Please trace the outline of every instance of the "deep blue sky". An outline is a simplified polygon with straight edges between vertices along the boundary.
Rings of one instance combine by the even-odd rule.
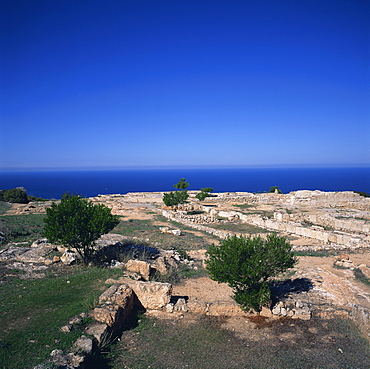
[[[36,168],[87,168],[172,166],[248,166],[252,165],[295,166],[370,165],[370,2],[366,0],[254,0],[30,0],[1,0],[1,90],[0,169]]]

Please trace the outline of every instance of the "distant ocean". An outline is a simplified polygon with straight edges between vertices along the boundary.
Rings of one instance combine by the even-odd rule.
[[[299,190],[344,191],[361,191],[370,193],[370,168],[252,168],[214,169],[172,169],[89,171],[66,171],[0,172],[0,189],[8,189],[18,187],[24,187],[29,195],[50,199],[60,199],[65,192],[76,193],[84,197],[92,197],[101,194],[124,194],[130,192],[169,191],[174,190],[173,185],[177,183],[180,178],[185,178],[190,184],[189,190],[198,190],[203,187],[213,187],[215,192],[268,192],[270,187],[278,186],[283,193]]]

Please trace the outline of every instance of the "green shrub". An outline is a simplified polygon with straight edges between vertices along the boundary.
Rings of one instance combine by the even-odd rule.
[[[176,184],[172,186],[176,188],[180,191],[165,193],[163,197],[163,201],[166,206],[177,206],[177,205],[185,203],[189,196],[187,190],[185,189],[189,187],[189,183],[183,178],[181,178],[177,184]]]
[[[119,223],[119,217],[111,214],[111,210],[103,204],[94,204],[90,201],[79,196],[71,196],[67,194],[62,197],[60,204],[52,203],[51,207],[46,209],[47,216],[44,220],[45,224],[44,232],[44,236],[48,238],[50,242],[60,243],[69,247],[75,248],[82,258],[86,265],[91,259],[93,251],[93,244],[100,236],[109,232]]]
[[[163,197],[163,201],[166,206],[177,206],[177,205],[185,203],[189,196],[188,197],[188,192],[185,190],[181,191],[180,191],[165,193]]]
[[[282,194],[282,191],[277,187],[279,186],[272,186],[274,187],[270,187],[269,191],[270,193],[274,193],[277,192],[278,194]]]
[[[206,196],[207,197],[211,195],[209,193],[213,191],[213,188],[209,187],[207,188],[201,188],[200,191],[195,197],[201,201],[205,200]]]
[[[366,197],[370,197],[370,195],[368,193],[361,191],[353,191],[356,193],[360,195],[361,196]]]
[[[185,178],[181,178],[178,183],[173,186],[173,187],[178,189],[180,190],[184,190],[189,187],[190,184],[187,182],[186,182]]]
[[[227,283],[234,291],[234,299],[244,310],[248,310],[252,309],[259,312],[263,306],[269,302],[271,293],[268,283],[269,278],[275,277],[289,268],[293,267],[296,261],[290,245],[284,237],[280,237],[276,235],[268,235],[266,240],[260,237],[239,237],[235,236],[227,238],[221,241],[219,246],[211,245],[207,253],[209,259],[206,261],[207,269],[212,279],[220,282]]]
[[[29,202],[26,191],[24,189],[18,188],[13,188],[15,189],[4,190],[0,190],[0,201],[15,203],[21,203],[26,204]]]

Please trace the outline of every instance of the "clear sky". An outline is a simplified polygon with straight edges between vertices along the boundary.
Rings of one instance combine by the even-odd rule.
[[[132,0],[0,0],[1,64],[0,169],[36,168],[84,168],[180,166],[339,166],[370,166],[370,1],[366,0]]]

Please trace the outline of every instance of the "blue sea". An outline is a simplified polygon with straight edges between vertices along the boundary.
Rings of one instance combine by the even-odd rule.
[[[173,185],[177,183],[180,178],[185,178],[190,184],[189,190],[198,190],[203,187],[213,187],[215,192],[268,192],[270,187],[278,186],[283,193],[299,190],[344,191],[361,191],[370,193],[370,168],[360,168],[240,168],[218,169],[161,169],[139,170],[111,170],[89,171],[60,171],[0,172],[0,189],[8,189],[18,187],[24,187],[29,195],[50,199],[60,199],[65,192],[75,193],[85,197],[92,197],[101,194],[123,194],[131,192],[169,191],[174,190]]]

